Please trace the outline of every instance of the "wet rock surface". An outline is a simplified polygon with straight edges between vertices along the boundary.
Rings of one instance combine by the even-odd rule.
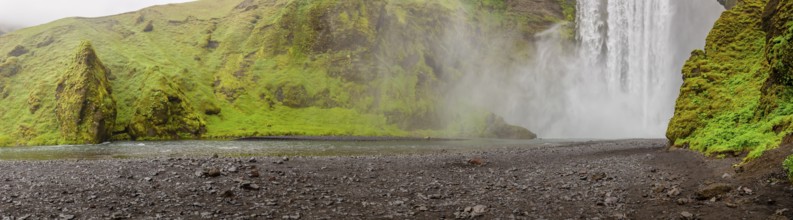
[[[207,219],[465,219],[471,218],[490,219],[777,219],[793,217],[793,189],[790,184],[770,179],[744,179],[730,167],[736,160],[710,160],[695,153],[681,150],[666,151],[664,140],[626,140],[578,143],[552,148],[499,148],[487,151],[460,153],[441,153],[417,155],[349,157],[168,158],[74,161],[0,161],[0,219],[156,219],[160,218]],[[719,192],[706,199],[700,199],[701,190],[716,184]]]

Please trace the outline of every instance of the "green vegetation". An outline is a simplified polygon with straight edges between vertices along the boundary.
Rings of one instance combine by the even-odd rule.
[[[466,39],[477,43],[473,48],[484,58],[507,52],[523,57],[530,48],[530,36],[569,16],[568,6],[563,11],[558,0],[546,0],[530,3],[511,3],[507,1],[429,0],[357,0],[347,1],[325,0],[214,0],[153,7],[134,12],[99,18],[69,18],[0,35],[0,145],[40,145],[101,142],[108,139],[121,140],[133,139],[154,140],[185,138],[228,138],[256,135],[471,136],[487,136],[489,130],[528,134],[523,130],[490,120],[486,111],[461,103],[453,106],[468,106],[464,111],[446,106],[446,93],[472,64],[454,62],[454,56],[462,56],[456,45],[448,45],[449,38],[456,37],[455,28],[467,30]],[[490,41],[512,43],[495,44]]]
[[[790,180],[793,181],[793,155],[789,155],[783,163],[783,166],[787,173]]]
[[[684,83],[677,101],[675,113],[669,125],[667,136],[673,145],[698,150],[710,155],[727,156],[748,153],[747,161],[758,157],[766,151],[777,147],[793,133],[793,86],[791,66],[793,62],[793,34],[793,1],[744,0],[730,10],[722,14],[707,39],[705,50],[693,51],[683,70]]]
[[[65,142],[76,143],[97,143],[109,139],[112,133],[116,116],[116,105],[107,77],[108,70],[100,61],[89,42],[82,42],[77,51],[72,64],[58,81],[55,93],[55,114],[59,125],[61,136]],[[41,107],[41,97],[34,91],[28,98],[29,111],[34,114]]]

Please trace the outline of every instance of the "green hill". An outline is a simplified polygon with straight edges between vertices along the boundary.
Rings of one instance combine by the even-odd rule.
[[[747,161],[757,158],[769,150],[777,148],[781,144],[790,144],[793,139],[793,92],[793,12],[793,2],[776,0],[742,0],[734,7],[722,14],[707,38],[707,44],[704,50],[693,51],[683,70],[684,81],[677,103],[674,116],[669,125],[667,136],[673,145],[702,151],[712,155],[725,156],[748,154]],[[784,163],[793,178],[793,152],[774,152],[789,155]],[[771,161],[779,164],[783,161]]]
[[[533,34],[556,22],[574,17],[572,6],[567,0],[520,1],[426,0],[204,0],[190,3],[152,7],[134,12],[99,18],[67,18],[43,25],[19,30],[0,36],[0,145],[39,145],[85,143],[131,139],[226,138],[261,135],[448,136],[475,136],[532,138],[533,134],[526,129],[506,124],[502,119],[466,102],[464,97],[454,97],[447,94],[472,64],[460,58],[475,52],[477,59],[491,59],[503,63],[527,58]]]

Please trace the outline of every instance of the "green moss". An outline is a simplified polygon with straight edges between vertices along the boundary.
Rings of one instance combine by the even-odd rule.
[[[141,140],[171,139],[190,138],[197,138],[206,132],[206,126],[204,120],[200,116],[193,108],[189,100],[181,89],[168,79],[163,77],[155,71],[149,73],[149,78],[142,86],[140,96],[133,108],[134,112],[132,117],[126,129],[131,138]]]
[[[746,0],[722,14],[707,39],[707,44],[704,51],[694,51],[683,69],[684,82],[677,101],[675,113],[669,125],[667,136],[672,144],[679,146],[686,146],[710,155],[737,155],[748,151],[747,161],[756,158],[768,150],[777,148],[785,137],[793,135],[793,79],[790,64],[793,63],[793,24],[791,20],[792,2],[784,1]],[[784,165],[790,166],[789,158]]]
[[[55,93],[56,109],[55,114],[60,125],[59,129],[65,142],[74,143],[100,143],[109,139],[115,122],[116,112],[116,105],[111,93],[110,84],[107,79],[107,70],[97,56],[90,42],[85,41],[81,43],[73,60],[72,64],[62,76],[57,85]],[[41,99],[33,93],[28,99],[31,115],[41,106]]]
[[[793,181],[793,155],[789,155],[783,163],[783,166],[787,172],[790,181]]]

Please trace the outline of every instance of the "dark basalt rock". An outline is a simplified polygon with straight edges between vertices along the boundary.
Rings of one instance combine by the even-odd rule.
[[[9,56],[16,57],[21,56],[29,52],[29,50],[23,46],[19,45],[13,49],[13,50],[8,53]]]

